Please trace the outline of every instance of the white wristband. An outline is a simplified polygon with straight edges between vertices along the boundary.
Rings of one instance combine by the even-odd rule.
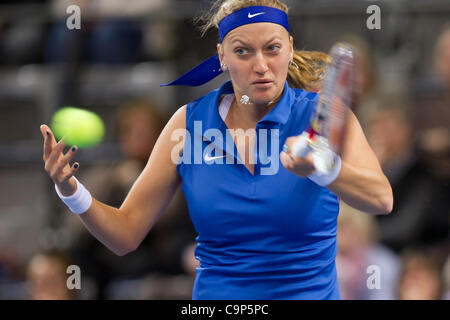
[[[55,183],[55,189],[58,195],[61,199],[69,208],[73,213],[78,214],[82,214],[86,212],[89,208],[92,203],[92,197],[89,191],[73,176],[77,184],[76,192],[72,195],[67,197],[62,195],[58,189],[57,185]]]
[[[328,171],[321,170],[317,169],[314,173],[308,176],[307,177],[314,182],[320,186],[327,186],[336,180],[341,170],[342,162],[340,156],[330,150],[328,151],[332,152],[331,159],[331,163],[327,164]],[[316,168],[322,166],[321,162],[323,162],[323,158],[321,158],[319,154],[313,152],[313,157]]]

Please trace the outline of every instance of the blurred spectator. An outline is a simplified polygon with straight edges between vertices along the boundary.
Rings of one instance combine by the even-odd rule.
[[[42,61],[42,54],[44,45],[43,45],[45,37],[45,27],[42,25],[37,25],[31,21],[20,21],[13,22],[8,26],[4,28],[3,36],[0,29],[0,50],[2,53],[2,58],[1,62],[7,65],[13,64],[18,65],[34,63]]]
[[[75,298],[75,290],[68,289],[67,284],[67,280],[70,275],[66,273],[67,269],[71,264],[70,258],[64,253],[56,251],[50,251],[42,253],[36,254],[30,261],[27,267],[27,279],[30,299],[35,300],[70,300]]]
[[[122,286],[113,286],[115,280],[143,278],[151,274],[158,274],[159,279],[174,275],[186,275],[192,283],[191,278],[197,264],[191,246],[195,239],[195,231],[190,221],[188,211],[182,194],[179,189],[173,200],[166,211],[152,229],[136,251],[122,257],[117,256],[108,249],[88,232],[76,216],[68,212],[66,216],[76,233],[73,236],[73,256],[88,276],[98,284],[98,299],[105,299],[119,294],[109,292]],[[95,198],[116,208],[120,207],[132,186],[144,168],[155,143],[163,127],[163,121],[152,104],[146,101],[132,101],[118,109],[117,118],[118,140],[124,159],[118,163],[109,164],[101,164],[101,170],[95,167],[83,172],[80,178]],[[180,298],[176,292],[167,292],[172,286],[167,286],[164,281],[158,281],[163,285],[154,292],[164,292],[165,296],[175,295]],[[191,298],[191,289],[188,294],[185,298]],[[156,281],[155,283],[149,286],[158,286]]]
[[[441,298],[442,288],[441,273],[438,265],[430,254],[429,256],[425,251],[418,250],[416,251],[406,251],[402,260],[403,263],[398,286],[398,298],[401,300],[437,300]]]
[[[450,89],[450,23],[443,27],[443,29],[436,42],[434,50],[434,69],[438,78],[441,82],[443,87]]]
[[[0,239],[0,300],[6,299],[10,300],[23,299],[27,299],[28,295],[25,280],[24,263],[21,261],[19,253],[9,244]]]
[[[425,214],[430,217],[429,221],[433,220],[433,224],[428,226],[426,238],[442,242],[442,247],[448,246],[448,240],[450,236],[450,190],[449,186],[450,180],[450,23],[443,27],[437,39],[434,48],[433,63],[433,69],[427,74],[415,81],[413,91],[414,96],[413,129],[416,134],[418,155],[426,166],[429,173],[434,179],[434,185]]]
[[[51,8],[55,21],[51,25],[49,29],[44,56],[44,61],[50,63],[56,63],[59,68],[58,72],[55,105],[80,105],[80,93],[78,92],[82,74],[83,66],[91,64],[126,65],[138,63],[149,60],[160,61],[167,58],[172,54],[174,43],[167,40],[172,38],[172,25],[168,19],[156,19],[161,11],[171,2],[167,0],[135,0],[127,1],[107,0],[91,1],[81,0],[75,4],[79,7],[81,16],[80,29],[69,30],[65,22],[69,16],[66,12],[67,8],[74,3],[69,0],[53,0]]]
[[[154,19],[145,19],[145,15],[155,13],[167,7],[169,0],[155,0],[151,1],[141,0],[133,0],[125,2],[114,0],[80,1],[76,3],[80,8],[81,16],[81,30],[68,30],[66,26],[66,19],[68,15],[66,11],[67,7],[74,4],[73,1],[53,1],[52,11],[59,21],[52,26],[48,40],[46,55],[47,60],[51,62],[61,62],[71,60],[75,55],[78,60],[94,63],[122,64],[139,62],[144,59],[156,60],[165,58],[170,54],[173,44],[168,40],[171,29],[168,23]]]
[[[21,65],[25,64],[38,63],[42,62],[42,56],[44,44],[46,28],[44,23],[40,23],[46,15],[45,9],[47,9],[46,2],[49,0],[23,0],[19,2],[12,0],[1,0],[0,5],[5,5],[5,9],[1,8],[2,17],[0,17],[0,64],[9,65]],[[25,13],[30,11],[30,9],[34,10],[33,15],[33,19],[24,19]],[[23,5],[22,9],[19,5]]]
[[[395,299],[396,287],[395,287],[398,278],[399,260],[396,254],[376,241],[377,235],[377,228],[376,221],[373,216],[354,209],[342,202],[338,220],[338,232],[337,236],[338,246],[338,250],[336,261],[338,278],[340,289],[341,299],[348,300],[352,299],[362,300]],[[372,275],[379,276],[379,287],[370,287],[368,284],[369,279]],[[375,266],[377,274],[373,273],[372,266]]]
[[[16,252],[10,248],[5,244],[0,244],[0,281],[16,280],[20,278],[22,275],[20,271],[21,269],[20,265],[19,258]]]
[[[79,30],[68,30],[66,24],[66,20],[61,20],[53,25],[50,31],[46,51],[45,57],[48,62],[87,62],[96,63],[119,64],[133,63],[137,62],[141,59],[142,31],[138,22],[131,19],[119,18],[111,19],[94,22],[83,22],[83,27]]]
[[[409,105],[408,100],[387,98],[378,102],[382,107],[372,113],[368,123],[367,134],[368,140],[377,156],[384,171],[392,186],[394,198],[394,207],[391,215],[377,217],[380,229],[380,241],[391,248],[398,252],[411,245],[447,243],[448,239],[449,223],[448,219],[449,209],[445,191],[437,181],[430,175],[430,171],[422,159],[417,153],[413,131],[409,115],[406,109]]]
[[[414,91],[415,98],[414,113],[414,129],[418,134],[418,146],[432,173],[439,181],[446,184],[447,195],[449,195],[448,190],[448,184],[450,177],[450,24],[445,27],[438,38],[434,49],[433,74],[425,76],[416,81]]]
[[[414,157],[414,144],[412,130],[407,112],[404,109],[408,106],[403,106],[408,101],[399,101],[384,99],[380,99],[379,103],[385,106],[376,110],[372,115],[369,124],[368,133],[367,131],[368,139],[385,173],[392,183],[396,183],[403,170]]]

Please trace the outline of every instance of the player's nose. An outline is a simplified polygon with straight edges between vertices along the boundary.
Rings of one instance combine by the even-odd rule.
[[[254,58],[253,69],[256,73],[263,74],[267,72],[268,70],[268,65],[266,59],[262,53],[257,53]]]

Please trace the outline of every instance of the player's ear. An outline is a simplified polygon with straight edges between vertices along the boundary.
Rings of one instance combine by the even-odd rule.
[[[290,44],[290,53],[291,51],[290,61],[292,61],[294,56],[294,48],[293,37],[291,36],[289,36]]]
[[[224,63],[223,58],[223,47],[219,42],[217,45],[217,50],[219,57],[220,63],[222,64]]]

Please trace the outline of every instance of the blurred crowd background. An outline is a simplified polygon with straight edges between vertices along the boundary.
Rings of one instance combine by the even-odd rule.
[[[195,234],[182,194],[178,193],[165,213],[138,249],[127,256],[117,257],[90,235],[75,215],[70,213],[56,195],[53,185],[43,169],[41,123],[49,124],[52,114],[62,106],[74,106],[91,110],[99,114],[107,125],[105,139],[100,146],[79,151],[75,159],[81,166],[77,176],[96,198],[118,208],[142,169],[163,126],[178,107],[203,95],[228,79],[224,74],[201,88],[160,88],[159,84],[167,82],[215,53],[218,36],[213,31],[201,38],[192,18],[209,7],[210,1],[162,0],[1,0],[0,5],[0,299],[190,299],[196,264],[194,256]],[[363,70],[361,105],[357,115],[368,139],[393,187],[394,209],[390,216],[375,217],[355,210],[342,203],[338,224],[338,251],[336,259],[342,299],[450,299],[450,191],[450,2],[446,0],[407,0],[385,1],[341,0],[285,0],[290,8],[290,26],[297,49],[328,51],[337,40],[347,40],[359,49]],[[366,27],[367,7],[374,4],[381,8],[381,30],[370,30]],[[68,265],[78,265],[81,271],[81,290],[68,290],[66,285]],[[67,30],[67,7],[74,4],[81,8],[81,30]],[[373,277],[378,272],[379,282]]]

